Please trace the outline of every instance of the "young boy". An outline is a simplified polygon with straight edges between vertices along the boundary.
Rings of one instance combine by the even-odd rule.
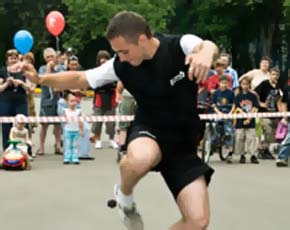
[[[215,112],[215,113],[219,114],[232,113],[234,108],[234,93],[233,91],[229,89],[229,81],[227,76],[221,76],[219,79],[219,87],[214,93],[212,98],[213,108]],[[221,124],[223,125],[224,133],[225,136],[227,137],[226,146],[228,150],[228,158],[230,159],[232,155],[233,147],[233,137],[234,137],[233,133],[234,133],[233,127],[232,120],[224,120]]]
[[[80,109],[76,109],[77,104],[77,100],[75,96],[72,92],[68,91],[67,91],[64,97],[67,102],[68,108],[64,108],[64,115],[68,118],[66,119],[71,119],[73,120],[71,121],[67,121],[65,124],[64,129],[64,140],[65,148],[64,159],[63,163],[66,164],[72,163],[75,164],[79,164],[79,160],[77,150],[77,143],[79,136],[83,136],[83,123],[81,122],[73,121],[77,119],[81,115],[81,111]]]
[[[240,155],[240,164],[246,163],[246,159],[245,154],[247,150],[251,157],[251,163],[255,164],[259,163],[256,156],[256,139],[255,118],[249,118],[245,119],[238,119],[235,126],[236,130],[235,153]],[[237,112],[242,113],[249,113],[257,111],[259,105],[258,102],[257,97],[254,93],[250,92],[250,80],[247,78],[243,78],[240,83],[241,85],[241,90],[235,98],[235,104]]]
[[[259,111],[264,112],[278,112],[277,104],[280,99],[282,95],[282,91],[277,84],[280,74],[279,68],[272,68],[270,71],[270,79],[262,81],[261,84],[257,86],[255,90],[259,97]],[[275,133],[277,126],[278,120],[275,118],[264,118],[260,120],[264,134],[264,139],[260,150],[259,157],[263,159],[276,159],[272,155],[269,150],[269,146],[272,144],[276,145]]]

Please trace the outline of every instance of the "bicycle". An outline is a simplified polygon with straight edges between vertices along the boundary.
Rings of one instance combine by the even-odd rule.
[[[201,157],[204,162],[207,163],[209,162],[211,156],[216,152],[218,152],[220,160],[224,162],[227,158],[228,154],[225,150],[225,146],[226,142],[230,140],[231,136],[230,135],[226,135],[224,131],[224,121],[215,121],[211,120],[206,122],[206,125],[203,137],[201,149]]]

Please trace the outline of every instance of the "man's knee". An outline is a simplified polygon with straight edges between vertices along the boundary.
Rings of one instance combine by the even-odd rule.
[[[145,174],[150,171],[153,167],[157,165],[161,159],[161,155],[160,150],[157,144],[153,144],[152,142],[146,143],[146,139],[144,143],[140,142],[139,143],[135,142],[133,145],[129,145],[127,154],[122,159],[120,163],[121,170],[123,168],[124,168],[128,170],[134,171],[139,174]],[[142,146],[144,147],[139,147]]]
[[[125,155],[122,159],[120,163],[120,167],[122,171],[122,169],[128,170],[137,174],[141,174],[139,175],[146,174],[151,168],[151,164],[149,160],[141,154],[136,153],[132,153],[129,155]]]

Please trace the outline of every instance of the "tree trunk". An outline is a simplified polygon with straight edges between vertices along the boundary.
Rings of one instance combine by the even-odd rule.
[[[272,43],[273,39],[273,33],[274,35],[276,25],[275,24],[275,20],[272,20],[270,24],[263,22],[260,25],[260,36],[261,52],[262,56],[271,56]]]

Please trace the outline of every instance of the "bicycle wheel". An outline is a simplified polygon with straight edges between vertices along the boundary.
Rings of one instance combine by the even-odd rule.
[[[219,146],[218,149],[219,156],[221,161],[225,161],[227,158],[228,154],[224,147],[223,146]]]
[[[219,156],[221,161],[226,161],[229,153],[226,147],[226,141],[230,138],[232,137],[226,136],[223,134],[224,135],[220,136],[220,140],[219,144],[218,149]]]

